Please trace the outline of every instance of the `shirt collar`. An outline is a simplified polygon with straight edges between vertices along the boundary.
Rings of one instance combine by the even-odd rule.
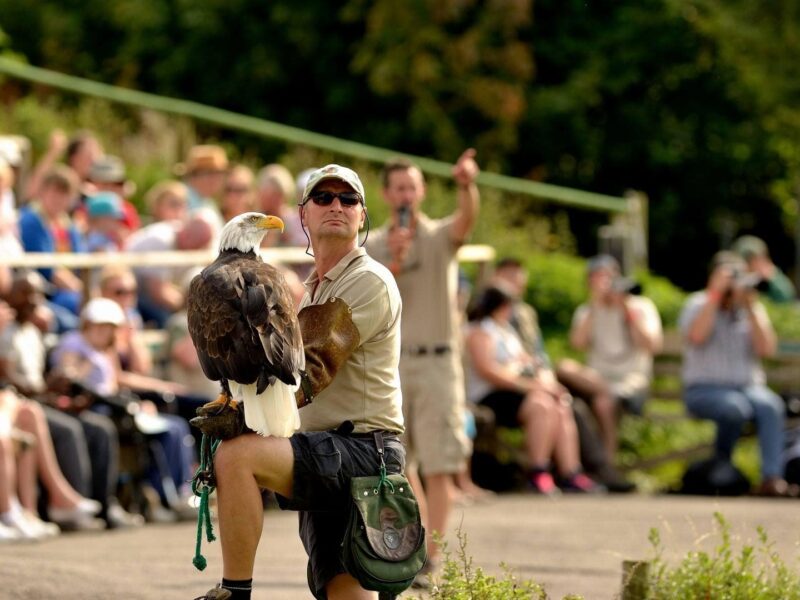
[[[330,281],[334,281],[339,278],[354,260],[366,255],[366,250],[359,246],[348,253],[331,269],[323,277]],[[304,286],[310,291],[314,290],[319,280],[316,270],[312,270],[309,276],[304,282]]]

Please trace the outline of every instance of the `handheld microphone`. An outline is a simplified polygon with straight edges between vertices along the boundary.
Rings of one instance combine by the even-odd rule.
[[[409,205],[401,205],[398,210],[398,226],[402,228],[409,228],[410,224],[411,216],[411,211]]]

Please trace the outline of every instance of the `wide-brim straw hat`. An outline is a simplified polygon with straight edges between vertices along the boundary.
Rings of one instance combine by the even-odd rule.
[[[197,145],[190,149],[185,162],[176,164],[173,170],[177,176],[186,176],[200,171],[207,172],[216,172],[223,173],[228,171],[228,161],[226,153],[222,147],[215,145]]]

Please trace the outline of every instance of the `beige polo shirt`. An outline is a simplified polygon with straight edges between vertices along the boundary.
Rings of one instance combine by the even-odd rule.
[[[305,282],[306,292],[300,308],[314,304],[321,304],[332,298],[340,298],[349,305],[352,311],[352,319],[360,334],[360,344],[337,373],[330,385],[315,397],[313,403],[301,409],[301,431],[316,431],[336,429],[341,423],[348,420],[354,423],[356,433],[381,430],[403,433],[402,401],[399,378],[401,297],[391,273],[384,267],[369,257],[363,248],[357,248],[349,253],[320,280],[314,270]]]
[[[653,354],[649,351],[633,344],[623,309],[615,306],[591,307],[587,302],[577,308],[573,317],[573,328],[578,326],[592,312],[593,316],[590,346],[587,352],[587,364],[608,380],[615,395],[626,396],[645,392],[649,386],[652,378]],[[660,335],[662,330],[661,320],[656,306],[649,298],[641,296],[632,296],[629,300],[632,309],[641,320],[644,328],[650,335]]]
[[[454,351],[458,350],[459,326],[457,296],[458,276],[458,265],[456,255],[459,245],[451,240],[454,216],[439,220],[433,220],[420,213],[416,224],[415,235],[409,253],[396,280],[403,301],[402,338],[404,347],[430,346],[450,343]],[[367,247],[369,254],[384,265],[389,265],[392,261],[387,242],[388,228],[388,224],[369,236]]]

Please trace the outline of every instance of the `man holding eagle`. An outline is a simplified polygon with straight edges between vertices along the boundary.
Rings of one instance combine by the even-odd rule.
[[[203,597],[211,600],[250,599],[254,563],[263,523],[262,487],[274,491],[282,508],[300,511],[300,535],[309,557],[309,587],[316,598],[341,599],[375,598],[376,594],[362,589],[354,578],[345,572],[338,555],[345,528],[351,477],[375,475],[381,467],[372,432],[383,432],[387,472],[402,472],[405,453],[398,437],[404,432],[399,377],[401,299],[391,272],[368,256],[358,242],[358,234],[367,221],[364,188],[356,172],[337,164],[317,169],[308,179],[300,208],[301,221],[309,235],[316,266],[305,283],[306,291],[297,318],[279,275],[255,253],[266,230],[281,226],[279,219],[249,212],[236,218],[223,228],[219,257],[192,282],[189,298],[189,328],[207,377],[221,382],[223,392],[219,400],[205,406],[193,422],[206,433],[225,438],[214,456],[223,565],[223,582]],[[302,406],[302,426],[295,406]]]

